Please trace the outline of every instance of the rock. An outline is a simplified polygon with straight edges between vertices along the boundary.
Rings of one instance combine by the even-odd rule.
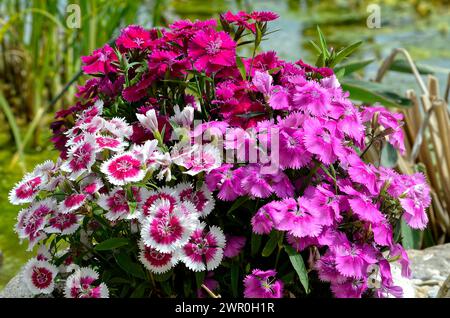
[[[5,287],[0,293],[0,298],[31,298],[35,296],[30,292],[30,291],[23,280],[23,270],[21,270],[16,276],[11,279]]]
[[[439,245],[422,250],[408,250],[408,254],[412,273],[412,278],[409,283],[411,284],[415,291],[415,297],[422,298],[450,297],[450,242],[449,244]]]
[[[442,298],[450,298],[450,275],[449,275],[446,280],[441,287],[438,293],[437,297]]]

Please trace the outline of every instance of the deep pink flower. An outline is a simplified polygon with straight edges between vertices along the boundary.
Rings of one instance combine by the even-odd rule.
[[[345,282],[339,283],[335,283],[331,284],[331,289],[336,298],[361,298],[363,293],[367,290],[367,283],[364,279],[360,278],[348,278]]]
[[[291,168],[294,169],[298,169],[303,167],[307,165],[311,160],[312,155],[306,149],[303,142],[305,134],[304,129],[292,128],[282,128],[279,133],[279,157],[280,167],[283,169]]]
[[[151,85],[154,80],[154,74],[146,73],[145,74],[139,82],[132,86],[127,87],[122,91],[122,95],[125,100],[129,102],[136,102],[142,99],[147,96],[148,92],[148,89]]]
[[[356,155],[351,155],[346,158],[349,165],[348,170],[349,175],[352,181],[364,185],[369,190],[371,194],[376,195],[378,192],[376,181],[377,181],[377,177],[375,173],[375,168],[369,164],[364,162]]]
[[[219,190],[217,197],[224,201],[230,201],[234,200],[239,196],[243,194],[243,190],[241,185],[239,175],[234,171],[230,169],[233,167],[231,164],[224,164],[218,168],[213,170],[205,176],[205,181],[210,191]]]
[[[317,82],[313,81],[309,81],[302,86],[295,86],[295,92],[293,96],[293,107],[296,109],[305,111],[314,115],[319,116],[324,115],[328,110],[330,106],[330,97],[328,91],[322,87]]]
[[[102,48],[98,49],[92,52],[92,54],[88,56],[82,56],[81,59],[83,63],[82,69],[85,74],[94,74],[96,73],[105,74],[105,75],[112,72],[116,72],[116,67],[111,63],[118,61],[118,59],[113,49],[107,44]]]
[[[277,271],[273,270],[263,271],[258,269],[254,269],[251,274],[246,276],[244,280],[244,298],[281,298],[283,293],[283,284],[281,280],[275,280],[276,272]]]
[[[318,159],[325,164],[332,164],[342,152],[342,148],[341,139],[336,135],[335,126],[330,122],[325,124],[320,122],[318,119],[309,119],[304,122],[304,143],[306,150],[313,154],[317,155]]]
[[[190,42],[189,45],[189,57],[195,61],[195,68],[200,71],[206,71],[207,73],[216,72],[223,67],[235,65],[235,55],[236,44],[228,34],[222,31],[218,32],[211,29],[207,29],[198,32]]]
[[[116,45],[122,49],[138,49],[142,50],[147,48],[151,46],[152,42],[151,35],[149,31],[140,26],[136,25],[129,25],[122,30],[119,36],[116,41]]]
[[[332,247],[336,256],[336,267],[339,272],[344,276],[349,277],[360,278],[364,278],[367,268],[371,264],[375,263],[376,261],[374,248],[368,245],[358,245],[345,240]]]

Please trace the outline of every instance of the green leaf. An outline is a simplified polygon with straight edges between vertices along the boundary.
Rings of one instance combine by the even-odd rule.
[[[239,71],[243,80],[246,80],[247,75],[246,72],[245,66],[242,61],[242,57],[238,56],[236,56],[236,64]]]
[[[310,43],[317,52],[318,54],[322,53],[322,50],[321,49],[314,41],[310,40]]]
[[[389,143],[385,143],[382,148],[381,155],[380,165],[387,168],[394,168],[397,164],[398,158],[398,154],[396,149]]]
[[[145,290],[149,287],[149,283],[147,282],[142,282],[142,283],[138,285],[138,286],[133,292],[130,296],[130,298],[143,298],[145,294]]]
[[[196,272],[195,275],[197,287],[199,289],[201,289],[201,285],[203,284],[205,276],[205,272],[203,271],[201,272]]]
[[[297,273],[298,277],[299,277],[300,281],[304,288],[306,293],[310,293],[309,287],[309,283],[308,274],[303,260],[301,255],[295,251],[292,247],[288,246],[284,246],[285,250],[287,253],[289,257],[291,263]]]
[[[358,80],[356,79],[345,79],[340,82],[343,90],[349,91],[351,100],[355,100],[360,101],[366,104],[373,104],[377,102],[386,107],[402,108],[411,106],[411,101],[408,99],[399,95],[392,91],[391,91],[389,87],[379,83]]]
[[[237,263],[233,263],[231,269],[231,281],[232,293],[233,297],[238,297],[238,291],[239,273],[239,264]]]
[[[405,249],[419,249],[420,247],[420,243],[421,239],[420,236],[420,231],[413,229],[407,225],[407,224],[402,218],[400,226],[400,230],[402,238],[402,244]]]
[[[337,73],[341,70],[345,69],[345,76],[347,76],[350,74],[362,69],[376,60],[374,59],[370,59],[366,60],[358,61],[343,63],[339,65],[334,68],[334,72]]]
[[[252,233],[251,238],[251,256],[255,256],[258,253],[259,249],[260,249],[262,236],[254,233]]]
[[[166,281],[172,277],[173,271],[171,270],[161,274],[153,274],[154,280],[160,282]]]
[[[272,231],[270,235],[269,239],[266,243],[263,249],[262,254],[263,257],[267,257],[271,255],[277,246],[279,238],[279,235],[277,231]]]
[[[147,279],[141,265],[137,263],[134,262],[129,255],[125,252],[121,252],[120,254],[115,255],[115,257],[116,261],[120,268],[121,268],[127,273],[135,277],[143,279]]]
[[[129,244],[130,243],[129,239],[125,238],[110,238],[97,244],[94,248],[97,251],[102,251],[109,250],[121,247]]]
[[[350,55],[363,43],[361,40],[350,45],[338,52],[330,65],[330,67],[333,67],[342,61]]]
[[[328,46],[327,48],[327,43],[323,34],[319,26],[317,24],[317,30],[319,37],[320,44],[322,53],[325,59],[329,57]]]
[[[240,197],[236,200],[234,202],[230,208],[227,212],[227,214],[228,214],[240,207],[243,204],[250,199],[246,196],[244,197]]]

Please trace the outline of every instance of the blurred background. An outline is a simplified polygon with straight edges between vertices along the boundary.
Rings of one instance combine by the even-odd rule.
[[[7,196],[14,184],[22,178],[24,171],[32,169],[34,165],[47,159],[56,159],[58,155],[51,145],[49,124],[57,110],[67,107],[73,103],[76,86],[86,79],[80,75],[80,56],[85,55],[115,38],[121,28],[129,24],[140,24],[146,27],[165,26],[178,18],[206,19],[228,10],[273,10],[281,16],[269,26],[278,31],[262,44],[264,50],[275,49],[282,58],[292,61],[301,59],[313,65],[317,54],[309,42],[316,39],[316,25],[320,25],[330,47],[340,48],[359,40],[365,41],[363,45],[352,57],[355,61],[367,61],[364,68],[355,73],[358,78],[366,81],[375,78],[382,61],[396,48],[402,47],[408,50],[423,76],[432,74],[436,80],[437,89],[445,93],[450,66],[450,1],[410,0],[361,1],[263,0],[87,0],[0,0],[0,290],[32,254],[25,251],[26,244],[20,245],[13,228],[19,208],[8,203]],[[450,151],[444,165],[440,166],[440,148],[450,132],[448,115],[445,111],[444,126],[435,136],[432,130],[424,138],[432,138],[436,147],[422,146],[420,153],[410,163],[411,170],[423,161],[428,178],[433,179],[434,195],[437,205],[433,204],[430,229],[422,233],[402,233],[410,236],[409,248],[420,248],[449,241],[449,206],[446,202],[450,196],[448,180],[450,163]],[[383,80],[384,84],[401,96],[409,89],[419,92],[417,82],[411,72],[400,63]],[[381,28],[367,28],[368,7],[377,3],[380,7]],[[67,21],[70,14],[67,10],[69,4],[79,4],[81,15],[81,28],[71,28]],[[416,124],[409,136],[408,148],[410,152],[420,127],[412,111],[406,111]],[[415,116],[421,116],[428,110],[422,108]]]

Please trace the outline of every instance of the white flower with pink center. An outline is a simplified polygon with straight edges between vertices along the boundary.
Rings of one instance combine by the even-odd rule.
[[[100,179],[94,176],[96,175],[92,175],[83,179],[80,183],[80,188],[82,193],[86,195],[91,196],[99,191],[104,185],[101,179]]]
[[[210,226],[209,231],[205,231],[205,223],[202,223],[200,228],[196,229],[190,238],[188,243],[182,249],[183,253],[182,260],[188,268],[194,271],[198,271],[213,270],[219,266],[223,257],[223,250],[225,246],[225,237],[221,229],[215,226]]]
[[[85,120],[79,127],[86,133],[94,135],[101,131],[105,126],[106,122],[103,118],[98,116],[94,116]]]
[[[140,207],[141,213],[141,220],[153,213],[150,209],[155,202],[159,199],[163,199],[167,200],[170,204],[170,211],[171,213],[179,201],[175,190],[171,188],[167,187],[163,187],[157,191],[150,191],[146,189],[142,189],[142,207]]]
[[[104,149],[108,149],[115,152],[122,152],[128,144],[121,139],[116,137],[107,136],[103,135],[97,135],[96,137],[96,141],[98,148],[102,150]]]
[[[157,147],[159,141],[155,140],[148,140],[142,145],[138,145],[134,144],[132,149],[132,153],[144,163],[147,169],[157,169],[159,166],[158,158],[162,155],[161,154]]]
[[[51,259],[51,255],[48,249],[45,245],[46,244],[41,244],[38,249],[37,251],[36,258],[39,261],[48,261]]]
[[[123,219],[129,219],[138,217],[135,214],[131,215],[130,212],[130,208],[128,202],[133,200],[139,204],[141,200],[138,188],[134,187],[132,189],[133,194],[133,198],[127,198],[126,191],[119,187],[115,187],[109,194],[101,194],[98,200],[97,204],[102,208],[108,212],[105,215],[106,218],[111,221],[115,221]]]
[[[61,213],[68,213],[72,211],[74,211],[78,209],[83,205],[86,200],[87,196],[83,194],[74,193],[69,195],[61,202],[60,203],[58,207]]]
[[[50,160],[47,160],[42,163],[37,165],[36,166],[31,174],[36,175],[41,175],[48,176],[52,175],[57,167],[57,166],[54,162]]]
[[[8,198],[11,204],[17,205],[32,202],[42,187],[45,181],[43,175],[37,175],[29,174],[24,177],[24,179],[17,184],[10,192]]]
[[[23,210],[19,213],[18,220],[15,228],[18,234],[19,238],[29,240],[29,245],[28,250],[31,250],[37,242],[46,237],[45,233],[42,231],[47,224],[49,216],[54,213],[56,213],[56,201],[53,199],[44,199],[44,200],[36,202],[27,209]]]
[[[215,203],[211,193],[207,187],[204,183],[201,188],[196,190],[191,184],[187,183],[182,183],[177,186],[177,192],[181,202],[191,202],[195,207],[201,217],[205,217],[213,210]]]
[[[95,163],[97,147],[94,136],[90,135],[85,135],[84,140],[74,145],[69,149],[68,153],[68,157],[66,161],[62,164],[61,169],[66,172],[70,173],[69,179],[75,180],[84,173],[89,173],[93,164]]]
[[[221,156],[220,152],[217,147],[216,147],[211,144],[207,144],[206,146],[202,147],[198,145],[193,145],[193,151],[188,155],[182,156],[175,161],[175,163],[188,169],[185,173],[193,176],[199,173],[204,171],[209,172],[214,169],[220,167],[221,163]]]
[[[186,244],[190,236],[199,223],[195,215],[187,216],[181,213],[176,208],[173,212],[167,215],[149,217],[144,221],[141,233],[141,237],[145,245],[154,248],[160,252],[165,253],[172,252]]]
[[[105,127],[107,131],[108,131],[115,136],[121,138],[128,138],[132,135],[133,131],[132,127],[122,118],[119,118],[115,117],[105,123]]]
[[[95,283],[99,278],[99,274],[94,270],[90,268],[86,267],[82,267],[74,271],[74,273],[67,278],[64,293],[65,298],[109,298],[109,291],[105,283],[95,284]]]
[[[48,220],[47,224],[48,224],[44,231],[49,234],[54,233],[58,233],[64,235],[72,234],[79,228],[82,218],[83,217],[72,212],[66,213],[57,212],[52,214]]]
[[[101,165],[101,171],[113,185],[122,185],[133,182],[137,182],[143,179],[145,175],[145,171],[141,169],[142,163],[137,157],[130,152],[125,152],[127,153],[118,154],[113,157]]]
[[[157,274],[165,273],[175,266],[178,261],[177,251],[169,253],[164,253],[160,252],[154,248],[146,246],[141,242],[139,244],[140,250],[139,259],[144,266],[150,271]]]
[[[54,281],[58,271],[57,267],[53,265],[46,261],[40,261],[36,259],[31,259],[26,265],[24,269],[23,275],[24,281],[26,285],[33,294],[50,294],[54,289]]]

